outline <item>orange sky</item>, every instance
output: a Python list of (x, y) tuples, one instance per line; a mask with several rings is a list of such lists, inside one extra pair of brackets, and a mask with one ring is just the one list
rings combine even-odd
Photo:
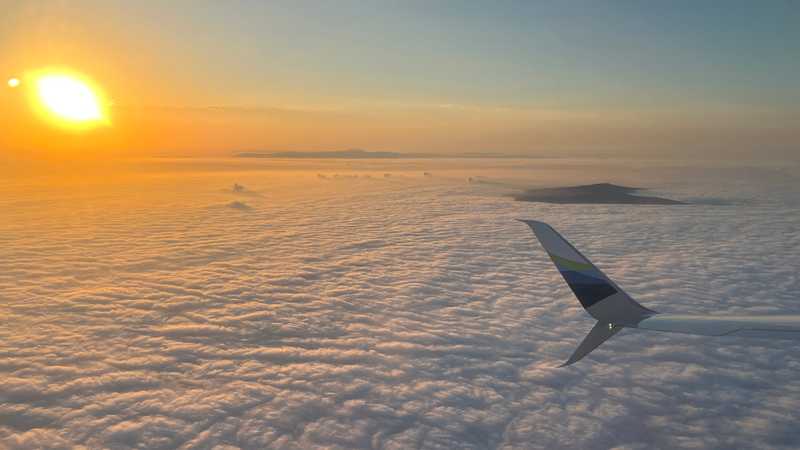
[[(56, 127), (33, 114), (24, 86), (0, 89), (0, 119), (4, 125), (0, 147), (5, 154), (21, 156), (118, 154), (135, 155), (226, 155), (242, 150), (328, 150), (349, 148), (434, 153), (496, 152), (541, 156), (576, 155), (692, 156), (700, 152), (713, 156), (760, 155), (765, 149), (778, 157), (796, 154), (800, 137), (791, 70), (776, 52), (775, 77), (759, 85), (733, 75), (737, 62), (708, 67), (686, 48), (665, 48), (660, 60), (628, 42), (649, 37), (607, 35), (601, 23), (591, 23), (594, 40), (572, 45), (568, 33), (550, 42), (547, 37), (575, 25), (562, 17), (547, 22), (532, 10), (529, 22), (494, 22), (488, 14), (472, 16), (424, 9), (362, 8), (357, 2), (324, 12), (325, 6), (252, 6), (225, 9), (212, 2), (148, 3), (141, 7), (120, 2), (30, 1), (5, 5), (0, 25), (0, 63), (6, 79), (49, 67), (66, 67), (94, 80), (108, 96), (111, 126), (75, 133)], [(337, 24), (343, 19), (358, 20), (363, 30), (341, 31)], [(657, 66), (677, 52), (680, 63), (657, 75)], [(519, 41), (523, 47), (508, 46), (506, 41), (519, 34)], [(673, 41), (647, 43), (657, 50)], [(590, 57), (604, 51), (596, 62)]]

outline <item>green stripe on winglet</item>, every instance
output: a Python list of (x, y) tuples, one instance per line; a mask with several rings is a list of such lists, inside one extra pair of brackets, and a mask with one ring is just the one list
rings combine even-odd
[(593, 266), (590, 264), (576, 262), (556, 255), (551, 253), (548, 253), (552, 260), (558, 265), (570, 270), (579, 271), (592, 270)]

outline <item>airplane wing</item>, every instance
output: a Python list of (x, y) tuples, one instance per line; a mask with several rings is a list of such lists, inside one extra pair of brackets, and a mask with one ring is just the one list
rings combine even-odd
[(788, 339), (800, 339), (800, 316), (703, 316), (659, 314), (643, 320), (637, 324), (636, 328), (647, 330), (673, 332), (706, 336), (727, 336)]
[(542, 222), (530, 220), (521, 220), (531, 228), (558, 270), (583, 307), (597, 322), (572, 355), (562, 366), (577, 362), (625, 327), (656, 331), (673, 332), (706, 336), (733, 336), (763, 338), (800, 339), (800, 316), (705, 316), (660, 314), (641, 305), (624, 292), (618, 285), (604, 274), (552, 227)]

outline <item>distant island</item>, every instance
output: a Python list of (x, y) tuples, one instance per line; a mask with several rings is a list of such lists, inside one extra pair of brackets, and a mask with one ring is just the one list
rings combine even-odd
[(289, 151), (267, 152), (243, 152), (235, 154), (237, 157), (256, 158), (299, 158), (322, 159), (384, 159), (431, 157), (431, 155), (402, 153), (379, 151), (370, 151), (359, 149), (348, 149), (350, 150), (327, 151)]
[(553, 203), (558, 204), (627, 204), (650, 205), (683, 205), (687, 203), (669, 199), (651, 196), (645, 196), (635, 195), (641, 188), (621, 186), (608, 183), (553, 188), (531, 189), (527, 190), (522, 193), (514, 195), (513, 199), (519, 201)]
[(456, 154), (418, 153), (407, 153), (384, 151), (372, 151), (360, 149), (349, 149), (347, 150), (315, 151), (246, 151), (235, 153), (234, 157), (249, 158), (277, 158), (300, 159), (398, 159), (435, 158), (454, 158), (477, 159), (487, 158), (498, 159), (535, 159), (536, 157), (528, 155), (502, 154), (471, 152)]

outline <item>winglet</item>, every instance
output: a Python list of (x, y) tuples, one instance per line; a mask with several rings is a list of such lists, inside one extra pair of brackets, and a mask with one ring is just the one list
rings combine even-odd
[(572, 364), (580, 360), (622, 329), (623, 327), (604, 322), (598, 321), (579, 345), (567, 361), (559, 367), (564, 367)]
[(601, 271), (587, 258), (554, 229), (546, 223), (532, 220), (521, 220), (531, 228), (558, 270), (583, 307), (591, 316), (600, 321), (620, 325), (633, 325), (648, 317), (658, 313), (641, 305), (624, 292), (619, 286)]
[(624, 292), (619, 286), (596, 267), (579, 251), (554, 229), (546, 223), (532, 220), (520, 220), (529, 226), (548, 254), (550, 258), (584, 309), (598, 321), (564, 366), (577, 362), (619, 331), (623, 326), (635, 326), (644, 319), (653, 316), (656, 312), (641, 305)]

